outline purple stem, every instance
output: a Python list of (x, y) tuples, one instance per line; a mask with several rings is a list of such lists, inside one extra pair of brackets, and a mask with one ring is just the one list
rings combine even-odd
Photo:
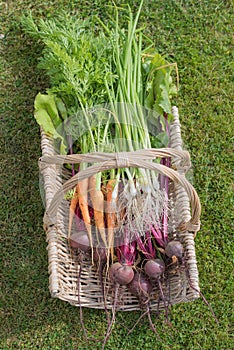
[(130, 265), (133, 265), (135, 261), (136, 257), (137, 254), (136, 249), (137, 246), (136, 241), (132, 241), (129, 246), (129, 252), (128, 259), (130, 263)]
[(120, 251), (120, 246), (118, 246), (117, 249), (116, 248), (118, 262), (121, 262), (122, 258), (121, 249)]
[(153, 258), (155, 255), (155, 250), (152, 243), (151, 236), (150, 232), (148, 231), (147, 230), (146, 234), (148, 249), (150, 253), (150, 254)]
[(81, 213), (78, 205), (77, 205), (75, 213), (76, 223), (77, 228), (78, 232), (81, 231), (86, 231), (86, 228), (84, 222), (81, 218)]
[(156, 228), (152, 226), (149, 228), (151, 229), (151, 233), (152, 233), (156, 241), (160, 246), (165, 247), (165, 246), (167, 242), (167, 238), (165, 238), (161, 230), (157, 227)]
[(118, 246), (117, 251), (117, 255), (119, 263), (120, 262), (131, 266), (133, 265), (136, 258), (137, 253), (136, 246), (136, 241), (132, 241), (130, 242), (126, 231), (125, 233), (124, 240), (122, 245)]
[(136, 232), (135, 237), (136, 237), (136, 241), (140, 249), (147, 259), (153, 259), (155, 255), (155, 253), (151, 254), (151, 252), (147, 250), (147, 248), (145, 244), (143, 242), (140, 236)]

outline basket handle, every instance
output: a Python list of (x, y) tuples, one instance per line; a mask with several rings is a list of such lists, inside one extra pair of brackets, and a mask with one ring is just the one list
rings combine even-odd
[[(56, 215), (60, 204), (64, 197), (64, 193), (74, 188), (78, 182), (90, 177), (96, 173), (117, 168), (124, 168), (128, 167), (149, 169), (150, 170), (156, 171), (170, 178), (174, 182), (182, 186), (187, 193), (191, 206), (191, 219), (187, 222), (181, 223), (181, 229), (184, 230), (196, 233), (200, 227), (200, 221), (201, 207), (199, 198), (195, 189), (184, 176), (180, 174), (176, 171), (163, 165), (151, 162), (147, 160), (139, 158), (139, 150), (134, 152), (127, 152), (111, 153), (111, 159), (103, 160), (107, 154), (105, 153), (101, 154), (100, 152), (98, 156), (102, 156), (102, 162), (91, 166), (83, 170), (65, 182), (61, 188), (57, 191), (52, 200), (48, 209), (46, 210), (44, 218), (44, 223), (47, 227), (56, 224)], [(58, 160), (62, 156), (56, 156)], [(178, 152), (173, 150), (174, 154)], [(94, 157), (98, 157), (96, 153)], [(148, 150), (144, 150), (146, 153)], [(171, 154), (173, 153), (167, 152)]]
[(41, 169), (44, 165), (51, 164), (55, 164), (60, 165), (68, 163), (70, 164), (91, 163), (101, 163), (107, 161), (116, 161), (118, 167), (121, 167), (121, 163), (126, 163), (129, 157), (133, 160), (141, 159), (151, 161), (157, 158), (164, 158), (169, 157), (173, 158), (177, 165), (176, 168), (186, 171), (191, 167), (190, 156), (188, 151), (184, 151), (176, 150), (172, 148), (160, 148), (158, 149), (152, 148), (146, 149), (137, 150), (133, 152), (124, 152), (110, 153), (98, 152), (82, 154), (62, 155), (52, 155), (42, 156), (39, 160), (39, 166)]

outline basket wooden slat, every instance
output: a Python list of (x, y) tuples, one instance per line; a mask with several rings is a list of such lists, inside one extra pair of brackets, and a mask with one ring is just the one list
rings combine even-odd
[[(49, 287), (51, 296), (64, 300), (74, 305), (100, 309), (104, 308), (104, 304), (99, 281), (95, 267), (93, 267), (90, 260), (84, 260), (82, 268), (80, 288), (78, 294), (77, 285), (77, 278), (80, 267), (79, 263), (75, 257), (71, 255), (67, 242), (67, 215), (63, 215), (69, 211), (69, 204), (66, 200), (62, 200), (61, 205), (54, 204), (55, 195), (62, 186), (61, 165), (64, 160), (56, 155), (57, 163), (53, 161), (55, 152), (52, 140), (46, 136), (42, 129), (41, 135), (42, 157), (46, 162), (39, 162), (40, 170), (44, 180), (45, 200), (46, 206), (45, 221), (45, 228), (47, 236), (49, 268)], [(178, 155), (183, 155), (183, 149), (178, 112), (177, 108), (173, 106), (173, 112), (174, 120), (170, 127), (171, 152), (175, 152), (172, 161), (181, 182), (176, 178), (171, 183), (171, 188), (170, 199), (174, 204), (173, 210), (175, 218), (174, 223), (175, 227), (180, 225), (179, 238), (183, 243), (185, 249), (187, 265), (189, 269), (189, 278), (194, 288), (191, 288), (188, 282), (188, 277), (185, 270), (181, 270), (174, 274), (169, 275), (163, 283), (164, 292), (171, 305), (183, 302), (191, 301), (199, 297), (199, 283), (194, 240), (195, 233), (199, 230), (200, 203), (192, 186), (184, 187), (180, 184), (185, 182), (184, 175), (190, 165), (186, 153), (183, 160)], [(138, 300), (127, 291), (126, 287), (121, 287), (121, 297), (119, 306), (119, 310), (129, 311), (134, 310), (140, 310)], [(112, 308), (112, 287), (111, 282), (107, 279), (106, 284), (107, 293), (106, 298), (106, 304), (107, 308)], [(158, 299), (152, 301), (151, 306), (153, 309), (158, 307)], [(51, 207), (56, 214), (50, 218), (47, 214)], [(159, 307), (164, 309), (164, 304), (160, 302)]]

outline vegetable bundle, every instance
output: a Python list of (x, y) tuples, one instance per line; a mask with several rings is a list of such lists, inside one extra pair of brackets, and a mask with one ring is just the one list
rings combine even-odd
[[(142, 3), (134, 20), (131, 10), (128, 8), (128, 29), (120, 28), (118, 11), (116, 9), (116, 19), (107, 27), (98, 17), (83, 21), (65, 14), (55, 19), (41, 20), (37, 26), (30, 15), (22, 20), (25, 30), (42, 41), (45, 46), (39, 67), (45, 70), (51, 80), (51, 87), (47, 89), (47, 94), (38, 94), (35, 100), (35, 117), (46, 133), (60, 141), (58, 150), (60, 154), (73, 153), (134, 151), (138, 149), (149, 149), (169, 145), (168, 129), (171, 116), (171, 108), (170, 97), (177, 92), (171, 77), (172, 65), (168, 64), (164, 58), (155, 51), (150, 40), (144, 37), (142, 28), (137, 29), (137, 25)], [(115, 227), (125, 235), (134, 234), (144, 235), (148, 231), (162, 242), (167, 240), (167, 231), (166, 214), (168, 203), (168, 179), (158, 176), (153, 172), (141, 169), (129, 169), (127, 167), (98, 174), (88, 180), (83, 181), (76, 186), (71, 203), (69, 230), (70, 235), (72, 220), (78, 203), (92, 246), (91, 224), (92, 216), (103, 245), (109, 249), (113, 244)], [(72, 175), (86, 168), (89, 164), (82, 163), (78, 169), (72, 168)], [(94, 212), (89, 213), (88, 204), (90, 200)], [(169, 165), (169, 160), (163, 160), (164, 164)]]
[[(115, 17), (106, 24), (96, 17), (84, 20), (63, 13), (55, 19), (41, 20), (36, 24), (31, 15), (23, 18), (21, 23), (26, 31), (45, 45), (39, 65), (49, 77), (51, 85), (44, 94), (39, 93), (35, 100), (35, 118), (46, 134), (55, 140), (58, 154), (64, 155), (64, 166), (70, 175), (79, 179), (79, 173), (91, 166), (90, 162), (72, 162), (72, 165), (66, 164), (66, 155), (71, 155), (106, 152), (121, 155), (118, 168), (99, 172), (78, 182), (73, 191), (66, 194), (69, 205), (67, 232), (68, 244), (74, 254), (78, 252), (80, 261), (80, 275), (83, 259), (89, 258), (96, 267), (99, 275), (105, 305), (105, 289), (104, 276), (108, 276), (114, 285), (113, 312), (112, 320), (108, 319), (108, 328), (104, 342), (108, 340), (114, 322), (120, 286), (127, 286), (130, 293), (138, 298), (148, 317), (152, 328), (155, 331), (150, 315), (150, 301), (152, 297), (152, 290), (156, 287), (167, 312), (169, 301), (164, 295), (162, 280), (171, 267), (184, 264), (184, 248), (178, 240), (171, 242), (169, 233), (175, 233), (175, 229), (169, 220), (171, 208), (168, 177), (144, 168), (132, 168), (128, 166), (128, 152), (166, 147), (170, 147), (169, 130), (171, 119), (171, 97), (176, 94), (177, 89), (172, 80), (172, 73), (176, 65), (168, 62), (155, 49), (151, 40), (144, 35), (144, 28), (137, 27), (143, 0), (134, 19), (130, 7), (125, 12), (127, 27), (121, 27), (119, 19), (119, 9), (115, 8)], [(159, 159), (150, 159), (149, 162), (160, 163), (166, 167), (171, 167), (170, 157)]]

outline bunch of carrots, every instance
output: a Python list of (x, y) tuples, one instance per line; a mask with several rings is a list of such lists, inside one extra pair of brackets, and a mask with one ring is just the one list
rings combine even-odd
[[(115, 180), (112, 179), (108, 180), (107, 184), (102, 186), (102, 189), (96, 189), (96, 176), (94, 175), (89, 178), (90, 179), (85, 179), (79, 182), (75, 188), (70, 204), (70, 208), (68, 233), (68, 237), (70, 237), (72, 228), (72, 222), (77, 211), (77, 207), (79, 207), (81, 214), (81, 218), (83, 219), (89, 240), (89, 244), (92, 248), (93, 244), (93, 239), (92, 226), (94, 221), (97, 231), (102, 241), (101, 245), (107, 247), (112, 250), (112, 254), (113, 256), (114, 238), (114, 230), (116, 226), (116, 215), (112, 208), (112, 195), (114, 188), (115, 184)], [(88, 197), (89, 195), (92, 205), (92, 210), (90, 210), (89, 205), (89, 201)]]

